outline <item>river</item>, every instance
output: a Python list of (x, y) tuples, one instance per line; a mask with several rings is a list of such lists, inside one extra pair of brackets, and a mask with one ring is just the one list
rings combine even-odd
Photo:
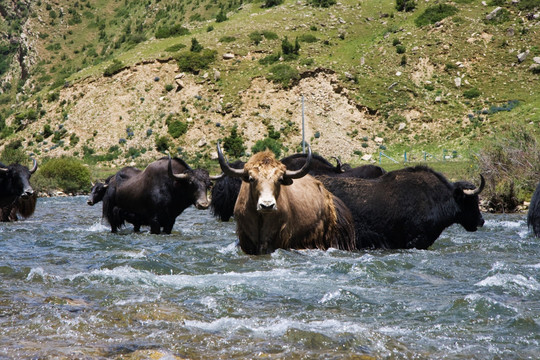
[(235, 222), (219, 223), (208, 212), (190, 208), (178, 217), (172, 235), (152, 235), (145, 227), (141, 233), (133, 233), (131, 226), (114, 235), (101, 220), (101, 205), (87, 206), (85, 197), (39, 198), (35, 215), (24, 221), (0, 224), (0, 358), (17, 359), (39, 358), (92, 359), (118, 358), (261, 359), (538, 359), (540, 346), (540, 241), (528, 233), (525, 214), (499, 215), (485, 214), (486, 225), (473, 234), (456, 225), (446, 230), (429, 250), (373, 251), (350, 252), (335, 250), (278, 251), (266, 256), (247, 256), (236, 247)]

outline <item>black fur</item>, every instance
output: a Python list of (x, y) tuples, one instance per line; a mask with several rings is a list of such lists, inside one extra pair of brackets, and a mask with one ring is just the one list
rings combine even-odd
[(533, 233), (536, 237), (540, 237), (540, 182), (536, 188), (531, 200), (528, 212), (527, 220), (527, 224), (530, 229), (532, 226)]
[(476, 231), (477, 227), (482, 226), (484, 222), (478, 206), (478, 195), (467, 195), (462, 191), (475, 189), (474, 185), (467, 182), (450, 183), (443, 175), (423, 166), (418, 166), (389, 172), (376, 179), (370, 179), (318, 176), (328, 190), (341, 199), (350, 210), (355, 222), (357, 248), (388, 248), (392, 249), (405, 248), (426, 249), (432, 245), (444, 229), (455, 223), (461, 224), (467, 231)]

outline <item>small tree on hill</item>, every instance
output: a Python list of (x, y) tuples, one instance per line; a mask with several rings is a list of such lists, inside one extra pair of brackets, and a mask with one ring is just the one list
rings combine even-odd
[(402, 11), (409, 12), (414, 10), (416, 6), (416, 4), (415, 0), (396, 0), (396, 8), (398, 11)]

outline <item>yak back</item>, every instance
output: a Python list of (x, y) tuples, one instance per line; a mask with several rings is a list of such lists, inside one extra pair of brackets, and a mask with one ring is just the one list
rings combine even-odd
[(322, 176), (317, 178), (335, 195), (341, 199), (350, 210), (354, 218), (356, 234), (356, 247), (361, 248), (416, 248), (425, 249), (431, 245), (445, 228), (455, 222), (459, 209), (454, 198), (455, 186), (442, 175), (424, 166), (417, 166), (389, 172), (375, 179), (370, 179)]
[(533, 232), (536, 237), (540, 237), (540, 184), (539, 182), (532, 197), (528, 211), (527, 218), (527, 224), (530, 229), (532, 227)]
[[(312, 158), (310, 165), (309, 174), (313, 176), (317, 175), (328, 174), (337, 174), (341, 172), (337, 167), (331, 164), (328, 160), (321, 156), (313, 153)], [(307, 158), (307, 154), (297, 153), (284, 158), (280, 161), (290, 170), (299, 170), (304, 165)]]

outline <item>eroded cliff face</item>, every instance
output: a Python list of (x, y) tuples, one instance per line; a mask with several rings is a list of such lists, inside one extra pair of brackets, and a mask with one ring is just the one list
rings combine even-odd
[[(347, 161), (353, 156), (358, 157), (358, 151), (374, 151), (379, 144), (371, 140), (383, 129), (376, 115), (370, 114), (369, 109), (357, 105), (348, 98), (347, 91), (340, 85), (336, 74), (330, 71), (315, 71), (305, 75), (290, 89), (281, 88), (263, 78), (254, 78), (249, 88), (239, 94), (239, 100), (236, 104), (225, 103), (214, 80), (207, 74), (192, 75), (180, 73), (175, 62), (161, 62), (155, 61), (128, 68), (112, 77), (85, 80), (60, 90), (59, 100), (45, 105), (46, 115), (38, 122), (28, 124), (24, 132), (29, 135), (43, 133), (43, 123), (49, 124), (52, 130), (64, 132), (61, 145), (46, 140), (38, 143), (31, 137), (27, 138), (27, 146), (47, 156), (58, 156), (77, 153), (82, 154), (85, 147), (94, 149), (98, 153), (105, 153), (116, 145), (126, 152), (130, 147), (144, 151), (141, 157), (151, 159), (161, 155), (156, 149), (156, 137), (167, 135), (167, 118), (171, 116), (188, 124), (188, 132), (171, 142), (171, 152), (176, 152), (179, 147), (184, 154), (214, 157), (216, 141), (229, 135), (232, 127), (236, 125), (249, 151), (256, 141), (264, 139), (268, 133), (269, 125), (282, 134), (280, 139), (288, 149), (288, 153), (294, 153), (302, 141), (302, 95), (304, 99), (304, 124), (306, 141), (310, 143), (315, 151), (325, 156), (338, 156)], [(123, 155), (112, 162), (118, 166), (130, 161)], [(78, 144), (70, 144), (71, 133), (78, 137)], [(171, 91), (164, 90), (167, 84), (174, 85)], [(366, 136), (370, 141), (361, 141)], [(371, 144), (363, 148), (362, 143)]]

